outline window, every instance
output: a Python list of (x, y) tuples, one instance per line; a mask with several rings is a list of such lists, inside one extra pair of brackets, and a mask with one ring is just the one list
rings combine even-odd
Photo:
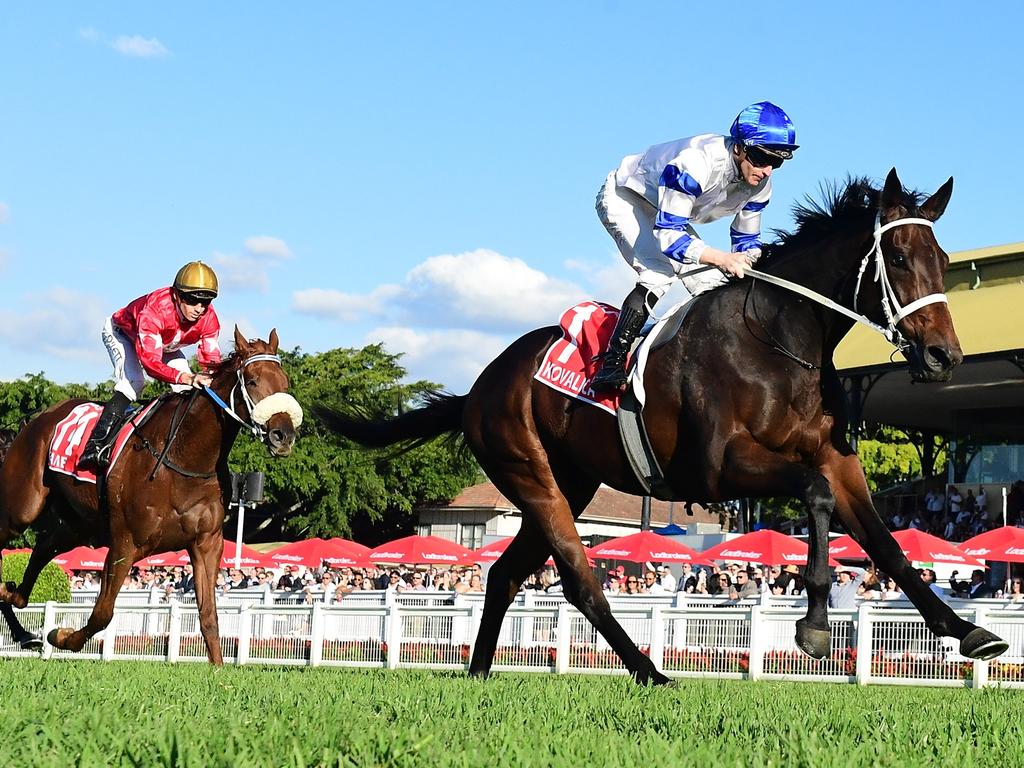
[(416, 533), (420, 536), (431, 536), (431, 524), (421, 524), (423, 523), (417, 525), (417, 529)]
[(483, 546), (483, 540), (485, 525), (481, 523), (479, 524), (462, 524), (460, 527), (460, 544), (470, 549), (476, 549)]

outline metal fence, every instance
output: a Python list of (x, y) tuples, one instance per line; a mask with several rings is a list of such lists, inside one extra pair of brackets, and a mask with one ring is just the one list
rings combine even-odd
[[(832, 652), (829, 658), (815, 661), (799, 651), (794, 642), (794, 624), (805, 612), (791, 601), (770, 600), (744, 605), (666, 597), (612, 598), (613, 612), (633, 640), (667, 676), (819, 681), (872, 684), (1024, 687), (1024, 612), (1020, 605), (990, 602), (956, 605), (958, 614), (1001, 635), (1011, 646), (1007, 653), (992, 662), (975, 662), (959, 656), (954, 639), (933, 637), (910, 604), (863, 603), (858, 610), (831, 611)], [(338, 604), (285, 605), (277, 602), (219, 599), (221, 645), (226, 663), (397, 668), (467, 669), (482, 611), (482, 595), (396, 594), (374, 592), (347, 597)], [(586, 619), (558, 595), (521, 595), (505, 616), (494, 661), (494, 669), (562, 673), (625, 674), (622, 663)], [(42, 657), (206, 662), (207, 656), (194, 603), (147, 604), (118, 602), (112, 624), (76, 654), (45, 646)], [(92, 607), (87, 604), (34, 604), (18, 613), (25, 627), (44, 634), (57, 626), (82, 627)], [(14, 645), (5, 625), (0, 630), (0, 657), (35, 656)]]

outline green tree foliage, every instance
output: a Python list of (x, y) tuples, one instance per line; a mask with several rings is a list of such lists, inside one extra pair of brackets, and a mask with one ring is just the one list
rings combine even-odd
[[(437, 387), (428, 382), (399, 383), (406, 373), (397, 356), (386, 352), (380, 344), (357, 349), (336, 349), (321, 353), (285, 352), (281, 355), (292, 385), (290, 390), (306, 411), (294, 453), (286, 459), (271, 459), (265, 447), (249, 439), (239, 438), (229, 460), (236, 471), (265, 471), (267, 503), (286, 515), (285, 528), (298, 536), (349, 536), (355, 528), (389, 530), (412, 525), (411, 512), (416, 505), (448, 501), (477, 478), (478, 472), (474, 461), (454, 444), (439, 439), (407, 453), (369, 451), (322, 430), (308, 407), (317, 402), (374, 416), (391, 415), (414, 405), (425, 392)], [(387, 521), (388, 525), (365, 525)], [(373, 536), (362, 538), (371, 544)]]
[[(69, 603), (71, 599), (70, 583), (67, 574), (58, 566), (52, 562), (44, 566), (30, 595), (29, 602), (34, 603), (43, 603), (50, 601)], [(2, 579), (19, 585), (27, 567), (30, 555), (26, 553), (11, 553), (3, 556), (2, 569)]]

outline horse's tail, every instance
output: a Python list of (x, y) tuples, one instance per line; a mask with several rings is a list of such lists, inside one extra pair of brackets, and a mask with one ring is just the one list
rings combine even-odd
[(455, 438), (462, 432), (462, 417), (467, 396), (440, 392), (427, 393), (425, 405), (391, 418), (371, 418), (320, 405), (314, 406), (313, 411), (321, 424), (331, 431), (367, 447), (384, 447), (399, 444), (412, 448), (444, 435)]

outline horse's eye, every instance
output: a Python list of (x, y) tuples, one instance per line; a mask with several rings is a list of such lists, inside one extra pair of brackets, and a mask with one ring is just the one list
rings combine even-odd
[(897, 250), (892, 253), (891, 257), (891, 261), (893, 265), (898, 267), (902, 267), (906, 266), (906, 255), (904, 251)]
[(256, 379), (246, 380), (246, 386), (255, 388), (258, 384), (258, 380)]

